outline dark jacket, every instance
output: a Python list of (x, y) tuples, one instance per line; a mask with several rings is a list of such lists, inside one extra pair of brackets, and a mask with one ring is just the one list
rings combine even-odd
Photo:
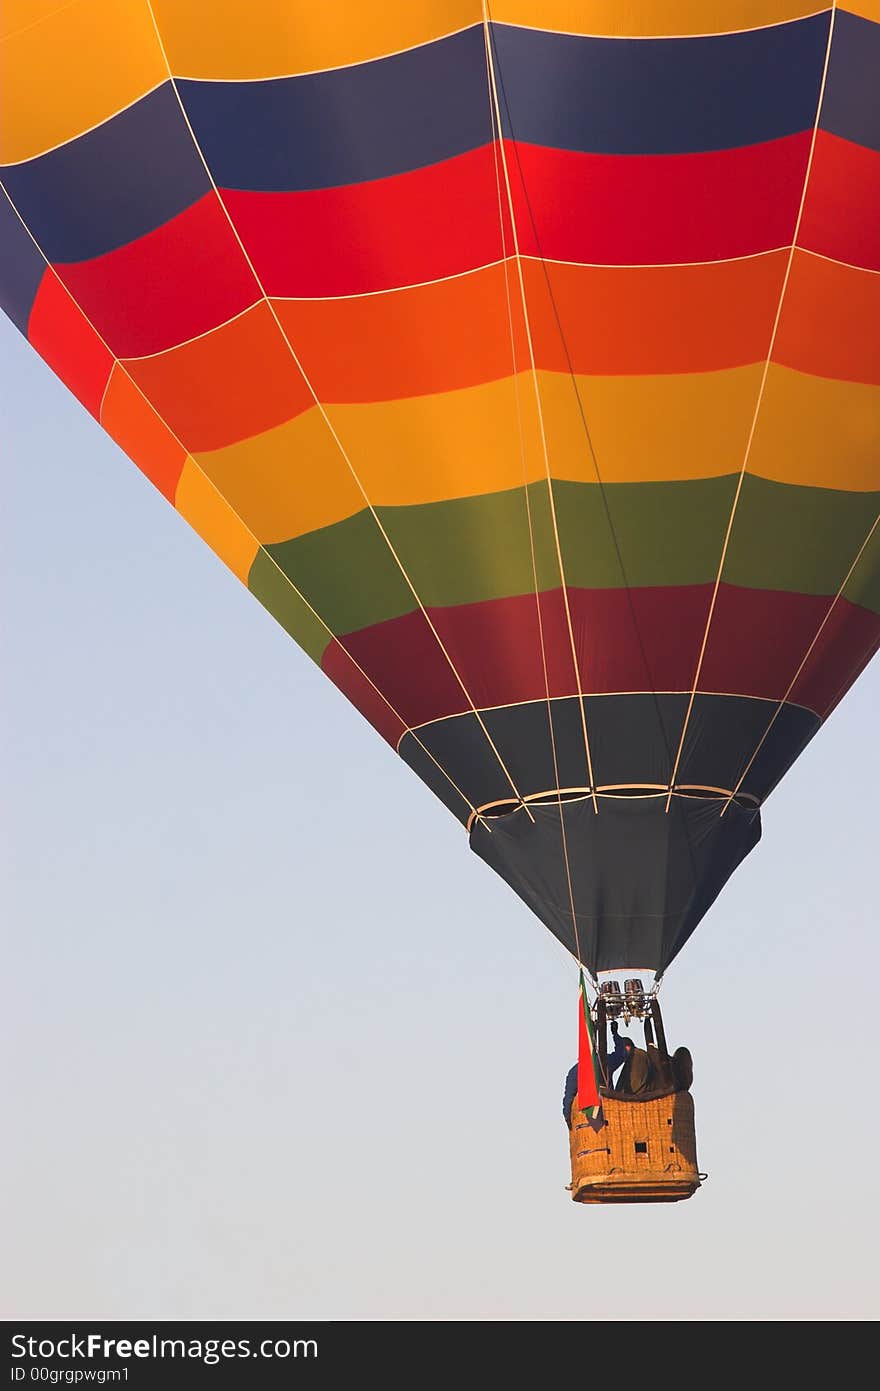
[(693, 1065), (691, 1053), (686, 1047), (679, 1047), (673, 1055), (671, 1062), (671, 1068), (677, 1089), (686, 1091), (691, 1089), (693, 1081)]
[(571, 1130), (571, 1112), (577, 1093), (578, 1064), (574, 1063), (567, 1076), (562, 1104), (563, 1113), (567, 1126)]
[(650, 1090), (652, 1085), (652, 1069), (649, 1056), (646, 1050), (634, 1047), (621, 1070), (615, 1089), (617, 1093), (633, 1095)]
[(626, 1052), (625, 1045), (629, 1040), (626, 1036), (614, 1035), (614, 1047), (607, 1057), (607, 1085), (611, 1087), (615, 1071), (626, 1061)]
[(651, 1065), (652, 1086), (655, 1091), (668, 1092), (679, 1088), (673, 1073), (672, 1060), (653, 1043), (648, 1043), (647, 1050)]

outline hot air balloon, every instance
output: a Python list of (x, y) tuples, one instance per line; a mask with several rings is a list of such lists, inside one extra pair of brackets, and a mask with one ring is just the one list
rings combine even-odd
[[(814, 0), (385, 0), (380, 4), (278, 0), (6, 0), (0, 94), (0, 295), (5, 312), (101, 425), (458, 819), (474, 851), (511, 886), (589, 974), (658, 981), (760, 836), (762, 804), (875, 652), (880, 636), (880, 159), (880, 3), (865, 0), (817, 9)], [(586, 1008), (604, 1048), (605, 996)], [(641, 1014), (656, 1021), (656, 984), (645, 989)]]

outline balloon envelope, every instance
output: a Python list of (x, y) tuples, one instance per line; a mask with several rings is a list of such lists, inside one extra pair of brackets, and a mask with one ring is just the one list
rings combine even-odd
[(0, 117), (0, 296), (6, 312), (87, 409), (467, 828), (474, 848), (589, 967), (666, 967), (760, 833), (760, 806), (875, 651), (880, 637), (880, 106), (880, 13), (868, 0), (816, 13), (807, 0), (679, 0), (611, 6), (591, 0), (347, 4), (86, 0), (62, 8), (9, 0)]

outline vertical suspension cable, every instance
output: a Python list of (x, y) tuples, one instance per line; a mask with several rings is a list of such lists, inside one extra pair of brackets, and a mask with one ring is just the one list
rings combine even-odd
[(505, 230), (498, 148), (502, 137), (496, 118), (496, 109), (491, 97), (491, 71), (488, 44), (486, 50), (487, 82), (489, 89), (494, 161), (506, 303), (506, 309), (511, 352), (512, 375), (525, 503), (536, 608), (536, 614), (547, 707), (548, 727), (555, 782), (557, 792), (561, 839), (575, 946), (575, 958), (580, 969), (584, 969), (581, 952), (563, 806), (544, 634), (526, 458), (525, 441), (519, 395), (519, 381), (507, 245)]
[[(612, 515), (605, 483), (602, 476), (579, 385), (544, 253), (515, 138), (509, 103), (504, 87), (503, 74), (497, 73), (497, 84), (503, 97), (511, 132), (512, 150), (546, 288), (565, 357), (581, 423), (627, 599), (628, 609), (653, 703), (659, 733), (669, 766), (673, 763), (672, 751), (649, 661), (641, 626), (635, 606), (619, 539)], [(685, 816), (682, 822), (694, 886), (700, 881), (691, 829)]]
[(490, 86), (506, 193), (517, 272), (542, 446), (555, 547), (559, 571), (573, 666), (576, 681), (589, 784), (594, 813), (598, 814), (598, 807), (582, 686), (557, 519), (545, 426), (520, 252), (515, 211), (503, 135), (487, 0), (482, 0), (483, 22)]
[(675, 760), (670, 777), (666, 806), (667, 814), (670, 806), (707, 647), (735, 518), (743, 488), (761, 409), (791, 273), (806, 202), (827, 81), (837, 6), (836, 0), (832, 0), (826, 49), (802, 190), (790, 247), (753, 414), (723, 542), (701, 646)]

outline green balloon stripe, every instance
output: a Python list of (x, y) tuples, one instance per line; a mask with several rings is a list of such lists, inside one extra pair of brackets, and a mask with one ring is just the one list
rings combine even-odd
[[(419, 506), (377, 509), (400, 566), (371, 513), (365, 510), (338, 524), (265, 548), (250, 573), (250, 589), (317, 661), (329, 640), (327, 632), (279, 572), (283, 572), (334, 634), (350, 633), (412, 611), (418, 606), (401, 567), (426, 608), (466, 604), (533, 592), (536, 574), (541, 591), (559, 587), (559, 572), (548, 489), (544, 483), (525, 489)], [(714, 582), (736, 486), (735, 476), (693, 481), (606, 485), (554, 482), (554, 503), (567, 584), (581, 589), (694, 585)], [(836, 595), (880, 510), (880, 493), (856, 493), (778, 484), (748, 475), (740, 494), (723, 573), (725, 583), (749, 588), (819, 595)], [(880, 613), (880, 527), (845, 588), (845, 598)], [(533, 572), (530, 527), (536, 561)]]

